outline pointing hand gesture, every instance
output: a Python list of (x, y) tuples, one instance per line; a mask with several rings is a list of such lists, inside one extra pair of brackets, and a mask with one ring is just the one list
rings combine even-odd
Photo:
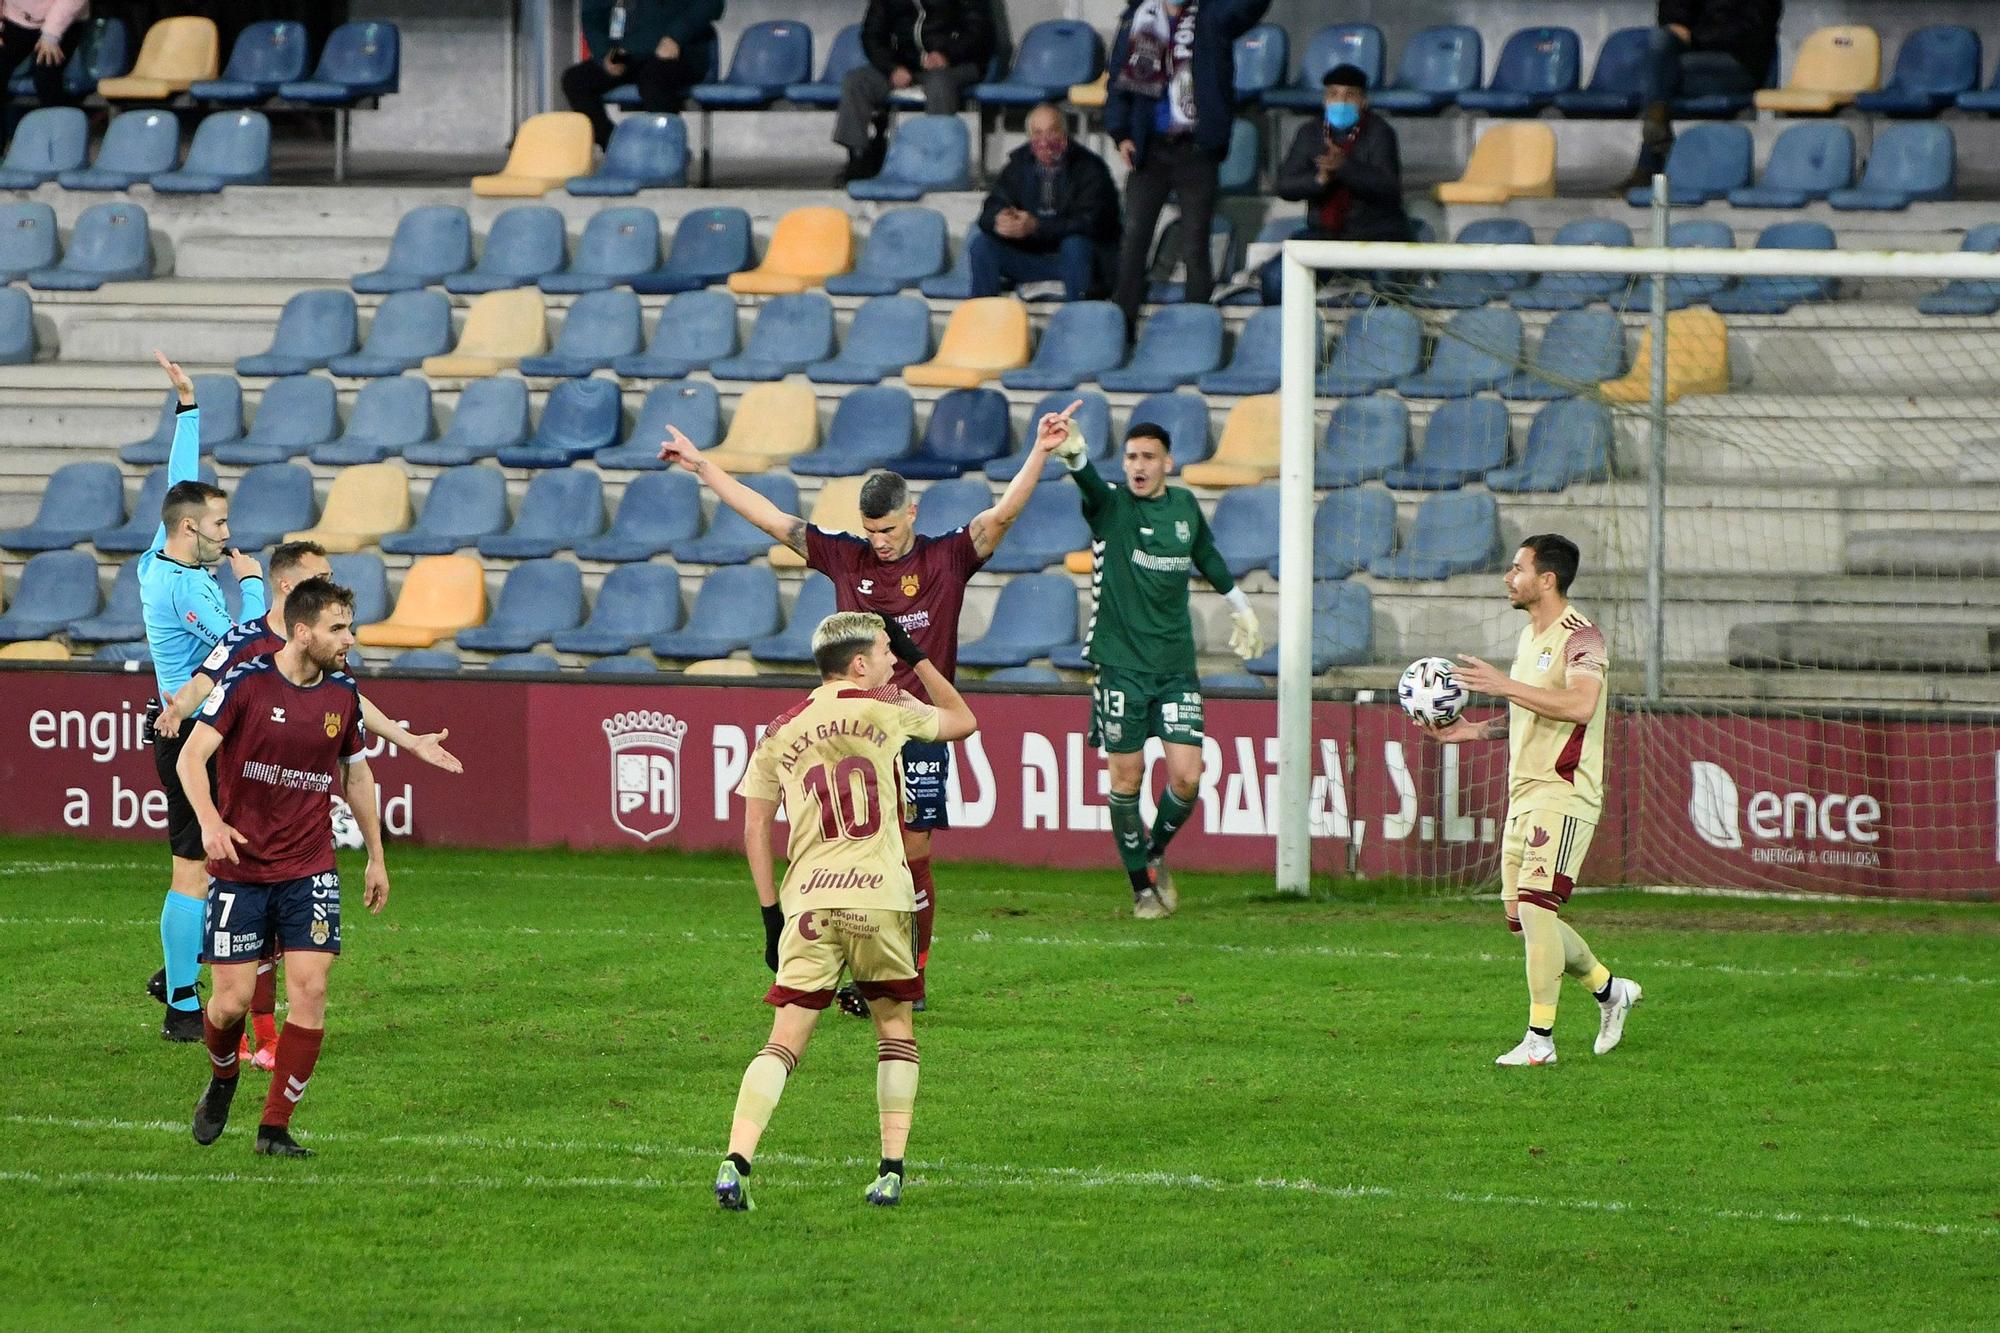
[(677, 464), (692, 472), (698, 471), (702, 453), (678, 427), (668, 423), (666, 440), (662, 442), (658, 455), (659, 460), (671, 464)]
[(192, 405), (195, 401), (195, 393), (193, 383), (179, 365), (171, 360), (160, 350), (156, 348), (153, 353), (157, 362), (166, 373), (172, 386), (176, 392), (182, 405)]

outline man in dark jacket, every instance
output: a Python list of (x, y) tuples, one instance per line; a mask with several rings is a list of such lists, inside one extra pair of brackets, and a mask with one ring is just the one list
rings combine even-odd
[(1123, 16), (1110, 54), (1105, 126), (1128, 165), (1126, 220), (1113, 296), (1133, 328), (1145, 293), (1149, 253), (1160, 212), (1170, 194), (1179, 203), (1185, 246), (1185, 298), (1192, 302), (1207, 302), (1214, 283), (1208, 237), (1217, 191), (1219, 167), (1227, 151), (1234, 114), (1234, 41), (1261, 20), (1270, 0), (1131, 0)]
[[(1280, 167), (1275, 187), (1280, 198), (1305, 203), (1306, 229), (1301, 235), (1310, 239), (1361, 241), (1408, 241), (1412, 230), (1403, 206), (1399, 146), (1396, 133), (1386, 120), (1368, 110), (1366, 74), (1356, 66), (1342, 64), (1324, 74), (1322, 119), (1300, 127)], [(1281, 263), (1272, 259), (1259, 272), (1265, 305), (1279, 303)]]
[(1669, 112), (1673, 98), (1728, 94), (1746, 94), (1762, 86), (1775, 55), (1783, 0), (1658, 0), (1658, 26), (1649, 36), (1647, 74), (1642, 94), (1642, 145), (1639, 161), (1625, 187), (1649, 184), (1651, 175), (1662, 169), (1673, 141)]
[(1066, 300), (1087, 300), (1102, 291), (1120, 238), (1116, 189), (1103, 159), (1069, 139), (1061, 110), (1046, 102), (1033, 109), (1027, 119), (1028, 143), (1013, 151), (989, 194), (977, 225), (967, 243), (973, 297), (998, 295), (1004, 285), (1061, 280)]
[(583, 0), (581, 26), (591, 58), (567, 69), (561, 81), (569, 107), (590, 117), (597, 144), (607, 144), (613, 125), (604, 108), (605, 94), (626, 82), (635, 83), (646, 111), (681, 111), (689, 89), (707, 78), (715, 48), (715, 21), (722, 16), (724, 0)]
[(994, 49), (994, 28), (988, 0), (870, 0), (862, 22), (862, 43), (868, 62), (849, 73), (844, 82), (832, 139), (849, 153), (840, 182), (872, 177), (880, 169), (891, 92), (921, 86), (929, 114), (955, 114), (960, 110), (965, 89), (982, 78)]

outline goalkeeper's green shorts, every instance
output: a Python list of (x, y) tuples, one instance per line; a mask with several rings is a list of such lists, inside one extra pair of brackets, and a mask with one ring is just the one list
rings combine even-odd
[(1133, 753), (1142, 750), (1148, 738), (1157, 735), (1164, 743), (1201, 746), (1204, 740), (1203, 703), (1197, 676), (1185, 673), (1151, 673), (1099, 666), (1093, 685), (1089, 742), (1113, 753)]

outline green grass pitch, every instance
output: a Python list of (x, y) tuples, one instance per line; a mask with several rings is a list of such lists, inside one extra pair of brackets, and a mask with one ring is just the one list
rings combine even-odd
[(156, 965), (163, 848), (19, 838), (0, 842), (0, 1319), (6, 1328), (732, 1327), (826, 1329), (1107, 1327), (1772, 1328), (1990, 1327), (2000, 1308), (2000, 907), (1766, 902), (1592, 894), (1569, 913), (1608, 964), (1646, 987), (1622, 1050), (1594, 1058), (1595, 1004), (1566, 981), (1555, 1068), (1496, 1070), (1525, 1022), (1522, 956), (1494, 903), (1427, 895), (1400, 885), (1328, 885), (1312, 902), (1277, 901), (1252, 877), (1182, 875), (1182, 911), (1168, 922), (1131, 921), (1120, 875), (944, 865), (910, 1185), (899, 1211), (862, 1204), (876, 1159), (873, 1045), (865, 1024), (828, 1013), (765, 1138), (750, 1216), (718, 1214), (710, 1188), (741, 1071), (768, 1031), (757, 912), (739, 861), (715, 856), (392, 849), (393, 899), (380, 919), (359, 911), (359, 862), (348, 861), (347, 953), (334, 972), (325, 1055), (294, 1125), (317, 1159), (276, 1163), (249, 1152), (266, 1076), (249, 1070), (231, 1130), (209, 1150), (190, 1141), (189, 1109), (207, 1074), (199, 1047), (164, 1045), (141, 984)]

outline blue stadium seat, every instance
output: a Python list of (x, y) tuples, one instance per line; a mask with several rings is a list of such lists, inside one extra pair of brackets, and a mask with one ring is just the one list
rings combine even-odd
[(1042, 101), (1063, 102), (1071, 86), (1093, 82), (1102, 68), (1105, 56), (1102, 39), (1088, 23), (1058, 19), (1036, 23), (1020, 38), (1012, 66), (1003, 80), (974, 84), (970, 96), (984, 106), (1028, 108)]
[(1860, 93), (1855, 104), (1861, 112), (1892, 117), (1930, 117), (1953, 105), (1960, 94), (1971, 92), (1977, 85), (1981, 62), (1981, 37), (1969, 27), (1947, 24), (1921, 27), (1904, 38), (1890, 78), (1880, 90)]
[[(1738, 123), (1718, 122), (1693, 125), (1677, 135), (1663, 169), (1668, 181), (1669, 203), (1675, 207), (1696, 207), (1708, 202), (1727, 198), (1731, 191), (1749, 187), (1753, 175), (1754, 147), (1749, 127)], [(1626, 194), (1627, 203), (1635, 207), (1651, 207), (1653, 202), (1651, 185), (1631, 187)]]
[(561, 664), (558, 658), (546, 652), (534, 651), (504, 654), (493, 658), (485, 664), (485, 671), (515, 674), (534, 674), (551, 675), (561, 673)]
[(1393, 489), (1451, 490), (1478, 479), (1490, 470), (1504, 466), (1508, 459), (1509, 421), (1506, 405), (1498, 399), (1484, 397), (1447, 401), (1435, 411), (1425, 429), (1422, 445), (1408, 464), (1388, 470), (1383, 481)]
[(927, 302), (916, 296), (885, 295), (869, 298), (855, 312), (845, 341), (837, 356), (806, 367), (807, 378), (817, 383), (869, 385), (900, 375), (905, 367), (928, 360), (932, 356), (931, 313)]
[[(1534, 278), (1526, 272), (1482, 272), (1446, 271), (1437, 274), (1434, 282), (1414, 288), (1407, 296), (1408, 304), (1418, 307), (1464, 309), (1483, 305), (1529, 286)], [(1482, 219), (1466, 224), (1456, 235), (1457, 244), (1526, 245), (1535, 243), (1533, 230), (1523, 219), (1502, 217)]]
[(124, 668), (130, 670), (142, 670), (150, 667), (152, 660), (149, 646), (144, 639), (131, 642), (109, 643), (102, 645), (92, 656), (93, 661), (116, 663), (135, 663), (139, 665)]
[(703, 580), (685, 627), (653, 637), (650, 647), (660, 657), (691, 660), (724, 657), (780, 630), (779, 598), (776, 577), (768, 566), (739, 564), (714, 570)]
[(122, 191), (174, 168), (179, 156), (179, 125), (172, 112), (156, 109), (134, 109), (115, 115), (107, 129), (91, 167), (61, 171), (56, 178), (65, 189), (91, 191)]
[(911, 451), (915, 435), (914, 404), (907, 390), (897, 385), (873, 385), (855, 390), (839, 400), (821, 447), (788, 460), (788, 469), (796, 476), (842, 477), (860, 475), (875, 467), (892, 465)]
[(35, 342), (32, 304), (26, 293), (16, 288), (0, 288), (0, 365), (30, 364), (35, 358)]
[(918, 500), (915, 530), (921, 535), (940, 537), (967, 525), (979, 514), (992, 506), (993, 498), (989, 485), (981, 476), (966, 476), (936, 483), (927, 488)]
[(1054, 668), (1030, 664), (1026, 665), (1000, 668), (989, 671), (984, 678), (988, 682), (1015, 685), (1061, 685), (1064, 678)]
[(33, 556), (24, 566), (5, 614), (0, 616), (0, 643), (48, 638), (74, 622), (96, 616), (101, 608), (96, 558), (84, 551), (50, 550)]
[[(1184, 250), (1181, 238), (1183, 227), (1182, 219), (1176, 216), (1163, 227), (1156, 239), (1148, 271), (1147, 300), (1159, 304), (1174, 304), (1184, 301), (1185, 281), (1177, 275), (1184, 271)], [(1212, 272), (1218, 276), (1234, 273), (1235, 222), (1228, 214), (1218, 211), (1210, 222), (1210, 252)]]
[(804, 665), (812, 662), (811, 640), (817, 625), (836, 610), (835, 592), (831, 581), (822, 573), (814, 571), (808, 573), (795, 598), (784, 630), (758, 639), (749, 644), (750, 655), (756, 661), (787, 665)]
[(1482, 73), (1483, 47), (1477, 29), (1456, 25), (1427, 27), (1415, 33), (1404, 47), (1393, 82), (1370, 92), (1370, 103), (1378, 110), (1391, 115), (1434, 115), (1448, 107), (1461, 93), (1479, 86)]
[(476, 543), (480, 555), (497, 558), (529, 559), (546, 557), (604, 532), (605, 522), (602, 482), (597, 473), (584, 469), (558, 469), (541, 472), (532, 479), (511, 527), (505, 532), (483, 537)]
[[(1246, 671), (1226, 671), (1206, 674), (1199, 677), (1201, 691), (1207, 695), (1233, 690), (1255, 690), (1262, 693), (1269, 693), (1271, 688), (1263, 679)], [(996, 681), (1004, 672), (989, 673), (986, 679)], [(1035, 670), (1031, 667), (1018, 670)]]
[(1236, 39), (1234, 46), (1234, 93), (1239, 105), (1253, 106), (1268, 92), (1278, 89), (1285, 83), (1289, 68), (1289, 35), (1283, 27), (1274, 23), (1260, 23)]
[(152, 276), (149, 220), (143, 208), (125, 201), (94, 205), (79, 216), (73, 228), (67, 250), (58, 264), (28, 273), (29, 286), (42, 290), (94, 291), (107, 282), (144, 280)]
[(977, 667), (1021, 666), (1075, 640), (1078, 633), (1078, 591), (1066, 574), (1029, 574), (1012, 579), (1003, 586), (985, 635), (961, 646), (958, 657), (959, 665)]
[(298, 292), (286, 301), (266, 353), (241, 358), (234, 364), (238, 375), (279, 376), (302, 374), (325, 367), (336, 357), (353, 353), (357, 346), (357, 311), (353, 296), (345, 290), (315, 289)]
[(1220, 309), (1205, 303), (1168, 306), (1156, 311), (1143, 325), (1125, 365), (1098, 374), (1098, 383), (1108, 392), (1156, 393), (1194, 383), (1203, 374), (1219, 367), (1222, 357), (1222, 322)]
[(934, 402), (919, 449), (889, 465), (899, 474), (910, 479), (940, 479), (956, 477), (966, 471), (983, 469), (985, 464), (1008, 453), (1013, 445), (1009, 407), (1005, 395), (995, 389), (949, 389)]
[[(68, 97), (79, 102), (90, 95), (102, 79), (124, 76), (133, 65), (128, 31), (122, 18), (78, 18), (74, 22), (84, 25), (84, 35), (64, 65), (62, 89)], [(22, 61), (9, 82), (9, 90), (15, 100), (36, 97), (30, 56)]]
[(965, 190), (972, 186), (970, 136), (965, 123), (955, 115), (922, 115), (901, 119), (890, 138), (887, 153), (878, 175), (850, 182), (846, 188), (853, 199), (871, 201), (914, 201), (933, 191), (943, 192)]
[(660, 262), (658, 217), (651, 209), (630, 206), (606, 209), (593, 216), (586, 225), (569, 267), (542, 275), (537, 285), (550, 294), (572, 294), (596, 291), (624, 284), (653, 271)]
[(1084, 671), (1093, 671), (1097, 668), (1085, 655), (1086, 644), (1080, 640), (1057, 648), (1050, 653), (1050, 660), (1054, 668), (1063, 670)]
[(387, 663), (386, 669), (392, 672), (418, 671), (458, 672), (461, 665), (460, 657), (455, 650), (436, 648), (419, 648), (406, 650), (398, 654)]
[(577, 628), (585, 618), (580, 568), (572, 561), (554, 559), (532, 559), (516, 566), (507, 574), (493, 610), (483, 625), (458, 631), (454, 638), (460, 648), (491, 652), (522, 652), (547, 641), (556, 633)]
[[(773, 544), (772, 538), (731, 510), (719, 508), (708, 531), (700, 536), (677, 542), (673, 549), (674, 559), (680, 562), (709, 565), (734, 565), (764, 556)], [(769, 500), (786, 514), (802, 513), (796, 486), (788, 474), (747, 475), (739, 480)]]
[(461, 392), (449, 427), (439, 439), (410, 447), (403, 455), (407, 461), (421, 465), (453, 467), (496, 456), (499, 450), (525, 442), (529, 434), (529, 400), (525, 382), (516, 377), (493, 377), (469, 382)]
[(948, 269), (947, 223), (939, 212), (930, 208), (912, 207), (888, 211), (873, 221), (853, 272), (831, 276), (823, 284), (828, 295), (876, 296), (900, 292)]
[(1385, 43), (1380, 28), (1368, 23), (1334, 24), (1321, 29), (1309, 41), (1302, 56), (1297, 78), (1291, 85), (1266, 92), (1261, 99), (1266, 106), (1287, 110), (1317, 113), (1323, 101), (1322, 76), (1330, 69), (1341, 64), (1351, 64), (1363, 70), (1371, 89), (1377, 89), (1382, 85), (1385, 62)]
[(507, 209), (495, 217), (478, 260), (470, 270), (449, 274), (442, 280), (448, 293), (472, 295), (531, 285), (563, 266), (567, 252), (563, 214), (546, 205), (521, 205)]
[(1857, 188), (1832, 190), (1826, 200), (1836, 210), (1898, 211), (1915, 201), (1951, 199), (1955, 194), (1955, 140), (1952, 130), (1941, 123), (1893, 123), (1873, 140), (1863, 177)]
[(660, 268), (632, 280), (630, 285), (641, 294), (671, 294), (692, 291), (724, 282), (730, 274), (750, 267), (753, 262), (751, 231), (747, 212), (735, 207), (700, 208), (684, 216), (676, 228), (672, 243)]
[(150, 183), (155, 192), (170, 194), (215, 194), (232, 185), (258, 185), (270, 183), (271, 131), (268, 120), (261, 111), (218, 111), (204, 118), (197, 128), (182, 168), (153, 176)]
[(649, 657), (631, 654), (596, 658), (584, 664), (583, 671), (586, 675), (614, 677), (623, 676), (658, 676), (661, 670)]
[[(160, 466), (152, 469), (142, 482), (138, 497), (123, 525), (94, 533), (91, 538), (92, 545), (101, 553), (118, 554), (143, 552), (151, 546), (162, 519), (162, 506), (167, 489), (167, 468)], [(216, 484), (216, 473), (205, 463), (199, 468), (198, 479), (209, 484)]]
[(622, 422), (622, 404), (618, 382), (601, 378), (576, 378), (560, 381), (548, 395), (532, 436), (523, 444), (499, 449), (498, 460), (505, 467), (536, 468), (565, 468), (616, 443)]
[[(1094, 391), (1060, 389), (1047, 394), (1036, 403), (1029, 413), (1021, 447), (1011, 454), (988, 463), (983, 470), (990, 480), (1011, 481), (1030, 458), (1039, 421), (1043, 415), (1064, 410), (1073, 402), (1082, 402), (1071, 419), (1083, 433), (1093, 462), (1098, 462), (1100, 474), (1108, 470), (1101, 460), (1110, 459), (1115, 443), (1110, 425), (1109, 406), (1103, 395)], [(1047, 483), (1059, 477), (1064, 469), (1061, 463), (1052, 459), (1044, 463), (1041, 481)], [(1116, 474), (1115, 464), (1109, 471)]]
[(638, 354), (615, 359), (613, 369), (620, 377), (677, 380), (707, 369), (713, 362), (734, 355), (738, 350), (737, 308), (733, 297), (725, 291), (689, 290), (673, 297), (663, 310), (649, 348)]
[(708, 373), (719, 379), (774, 381), (805, 369), (810, 364), (832, 358), (835, 349), (833, 307), (828, 297), (815, 291), (772, 296), (759, 305), (757, 317), (741, 354), (712, 361)]
[(1236, 487), (1225, 492), (1212, 513), (1210, 521), (1217, 548), (1233, 576), (1239, 579), (1254, 570), (1267, 568), (1278, 555), (1280, 490), (1276, 485)]
[(1383, 305), (1361, 311), (1350, 317), (1316, 386), (1319, 396), (1359, 397), (1384, 389), (1417, 369), (1421, 356), (1422, 326), (1414, 314), (1395, 306)]
[(1421, 372), (1397, 378), (1395, 392), (1409, 398), (1446, 399), (1463, 398), (1494, 387), (1514, 373), (1522, 358), (1522, 328), (1519, 315), (1505, 308), (1463, 310), (1452, 316), (1438, 335), (1429, 365)]
[(1624, 331), (1616, 315), (1608, 311), (1580, 310), (1560, 312), (1545, 328), (1531, 364), (1502, 381), (1498, 388), (1503, 399), (1539, 401), (1568, 398), (1582, 392), (1593, 392), (1598, 384), (1621, 375), (1625, 369)]
[[(357, 626), (377, 622), (388, 618), (390, 603), (386, 568), (380, 556), (373, 552), (366, 551), (357, 553), (333, 554), (328, 557), (334, 582), (350, 589), (355, 594), (354, 622)], [(236, 602), (231, 600), (232, 616), (239, 614)], [(230, 597), (230, 588), (225, 584), (225, 595)]]
[(1727, 199), (1734, 207), (1797, 208), (1852, 184), (1855, 148), (1851, 131), (1846, 125), (1830, 121), (1796, 124), (1785, 129), (1774, 142), (1757, 185), (1728, 191)]
[[(241, 440), (215, 446), (216, 461), (233, 466), (249, 466), (286, 461), (308, 454), (312, 448), (335, 439), (339, 429), (335, 385), (328, 379), (304, 374), (275, 379), (264, 389), (256, 418)], [(171, 438), (170, 405), (163, 414), (167, 436), (159, 442), (159, 458), (164, 461)], [(208, 409), (197, 382), (198, 401), (203, 401), (203, 429), (207, 428)]]
[(97, 614), (72, 621), (65, 631), (71, 640), (87, 643), (122, 644), (143, 640), (145, 636), (142, 602), (137, 575), (137, 557), (126, 561), (120, 566), (102, 610)]
[[(1338, 666), (1365, 663), (1373, 658), (1373, 615), (1371, 594), (1365, 586), (1343, 580), (1316, 580), (1313, 588), (1311, 672), (1316, 675)], [(1278, 647), (1274, 642), (1269, 651), (1245, 664), (1247, 671), (1261, 677), (1275, 677), (1278, 673)]]
[(1195, 386), (1204, 394), (1254, 395), (1277, 391), (1280, 379), (1281, 310), (1276, 306), (1257, 310), (1239, 329), (1230, 363), (1227, 367), (1202, 373)]
[(351, 107), (366, 100), (399, 91), (400, 54), (400, 32), (392, 22), (350, 21), (336, 28), (329, 37), (311, 78), (281, 84), (278, 94), (287, 100), (320, 106)]
[(831, 110), (838, 105), (846, 75), (868, 62), (861, 38), (861, 24), (844, 25), (835, 35), (828, 49), (826, 59), (819, 80), (790, 83), (784, 90), (784, 99), (796, 105)]
[(677, 542), (694, 537), (700, 530), (701, 511), (700, 486), (691, 475), (681, 471), (637, 475), (628, 483), (610, 526), (600, 535), (578, 543), (576, 549), (580, 558), (615, 563), (648, 561), (668, 553)]
[(1486, 472), (1485, 481), (1488, 490), (1507, 493), (1560, 492), (1572, 483), (1605, 481), (1609, 476), (1609, 463), (1613, 441), (1613, 425), (1608, 408), (1598, 399), (1572, 398), (1548, 404), (1534, 417), (1519, 464)]
[(638, 296), (628, 290), (610, 289), (585, 292), (568, 309), (555, 344), (548, 353), (522, 358), (518, 369), (523, 376), (546, 377), (582, 377), (610, 367), (620, 358), (639, 354), (643, 343), (642, 313)]
[[(1984, 316), (2000, 312), (2000, 281), (1954, 280), (1918, 299), (1917, 310), (1923, 314)], [(2000, 223), (1988, 223), (1973, 228), (1967, 232), (1960, 247), (1962, 251), (1974, 253), (2000, 253)]]
[[(1080, 495), (1074, 483), (1065, 479), (1036, 487), (1015, 524), (1007, 532), (985, 567), (988, 572), (1026, 574), (1063, 562), (1071, 552), (1089, 549), (1092, 535), (1081, 511)], [(1075, 636), (1073, 630), (1055, 643), (1069, 643)], [(961, 654), (961, 664), (968, 664)]]
[(1958, 94), (1954, 101), (1958, 109), (1975, 113), (2000, 114), (2000, 65), (1996, 65), (1991, 81), (1985, 88), (1977, 88)]
[(391, 293), (377, 308), (360, 351), (333, 357), (326, 365), (333, 374), (351, 378), (378, 378), (418, 370), (424, 358), (447, 353), (453, 345), (450, 302), (443, 292), (414, 288)]
[(671, 564), (631, 563), (612, 570), (603, 581), (588, 619), (578, 627), (558, 629), (550, 638), (557, 651), (597, 655), (626, 654), (647, 645), (653, 637), (676, 630), (680, 626), (681, 604), (678, 573)]
[(261, 20), (246, 25), (237, 36), (227, 62), (218, 79), (197, 81), (188, 89), (191, 100), (201, 104), (234, 107), (255, 105), (276, 95), (282, 84), (303, 79), (308, 60), (308, 36), (303, 24), (295, 21)]
[(1401, 399), (1382, 395), (1347, 398), (1336, 405), (1315, 455), (1315, 486), (1319, 488), (1350, 487), (1381, 478), (1390, 468), (1402, 465), (1409, 452), (1409, 419), (1407, 406)]
[(36, 519), (28, 526), (0, 532), (0, 547), (20, 551), (50, 551), (68, 548), (90, 540), (95, 532), (121, 527), (126, 517), (122, 478), (116, 465), (108, 462), (75, 462), (58, 467), (42, 487)]
[(571, 178), (565, 187), (570, 195), (581, 197), (623, 197), (635, 195), (642, 189), (677, 188), (686, 186), (689, 153), (685, 123), (678, 114), (667, 112), (637, 112), (620, 118), (594, 174)]
[(919, 290), (926, 297), (943, 300), (967, 300), (973, 298), (969, 253), (965, 246), (961, 245), (949, 271), (924, 279), (919, 284)]
[(1612, 31), (1601, 45), (1590, 81), (1581, 89), (1559, 92), (1553, 100), (1555, 108), (1567, 118), (1625, 119), (1639, 115), (1649, 59), (1647, 48), (1652, 28), (1630, 27)]
[(1495, 502), (1490, 494), (1481, 493), (1430, 495), (1420, 506), (1407, 539), (1397, 553), (1371, 559), (1367, 572), (1378, 578), (1402, 580), (1442, 580), (1453, 575), (1493, 569), (1498, 561), (1500, 539)]
[(1026, 390), (1067, 390), (1123, 364), (1126, 358), (1126, 329), (1120, 308), (1108, 301), (1080, 301), (1056, 307), (1028, 365), (1002, 373), (1001, 382), (1006, 388)]
[[(1143, 422), (1158, 425), (1167, 431), (1176, 468), (1207, 460), (1212, 451), (1208, 403), (1194, 393), (1176, 391), (1149, 395), (1134, 406), (1126, 425), (1126, 432)], [(1124, 434), (1119, 434), (1097, 470), (1117, 482), (1123, 482), (1122, 462)]]
[(454, 205), (427, 205), (410, 210), (399, 219), (383, 267), (354, 275), (349, 285), (358, 293), (387, 293), (441, 284), (449, 277), (473, 268), (473, 248), (470, 220), (464, 208)]
[[(244, 435), (241, 387), (233, 376), (203, 374), (192, 377), (201, 416), (198, 444), (200, 454), (209, 455), (238, 441)], [(136, 465), (165, 464), (169, 459), (178, 411), (178, 397), (173, 391), (166, 391), (153, 434), (147, 439), (123, 446), (119, 451), (120, 462)], [(223, 462), (231, 462), (230, 458), (217, 458)]]
[(476, 545), (480, 539), (503, 532), (509, 524), (505, 473), (491, 465), (463, 465), (445, 469), (433, 480), (422, 507), (410, 529), (381, 537), (381, 550), (393, 554), (414, 556), (450, 554)]
[[(1781, 314), (1800, 302), (1833, 299), (1837, 285), (1834, 278), (1769, 276), (1760, 275), (1742, 278), (1730, 288), (1709, 298), (1709, 307), (1720, 313), (1751, 314)], [(1834, 232), (1822, 222), (1796, 221), (1770, 225), (1759, 234), (1755, 249), (1830, 250), (1838, 249)]]
[(59, 256), (59, 234), (53, 209), (46, 203), (24, 201), (0, 206), (0, 280), (9, 283), (20, 281), (30, 273), (50, 268), (56, 264)]
[(804, 21), (778, 20), (750, 24), (739, 36), (726, 76), (718, 82), (695, 84), (689, 96), (703, 109), (750, 110), (767, 108), (785, 95), (786, 86), (811, 79), (812, 33)]
[(89, 134), (87, 116), (76, 107), (43, 107), (31, 111), (19, 121), (0, 167), (0, 190), (30, 190), (56, 179), (61, 172), (81, 169), (86, 159)]
[(252, 467), (235, 483), (230, 502), (231, 543), (245, 551), (259, 550), (280, 543), (287, 533), (309, 530), (318, 516), (311, 470), (294, 463), (273, 463)]
[(1491, 83), (1485, 88), (1468, 88), (1457, 95), (1458, 106), (1470, 112), (1500, 116), (1533, 116), (1552, 105), (1558, 95), (1576, 90), (1580, 74), (1580, 43), (1577, 33), (1568, 27), (1527, 27), (1511, 35), (1501, 49)]
[(682, 431), (697, 448), (711, 448), (721, 437), (721, 416), (719, 396), (714, 385), (703, 381), (669, 381), (656, 385), (643, 400), (636, 423), (624, 443), (599, 450), (594, 457), (598, 467), (659, 472), (668, 466), (657, 457), (669, 423)]
[[(1713, 220), (1670, 223), (1667, 237), (1669, 248), (1734, 249), (1734, 231), (1727, 223)], [(1674, 310), (1701, 303), (1730, 287), (1736, 279), (1726, 275), (1674, 275), (1669, 277), (1667, 287), (1668, 308)], [(1611, 295), (1609, 302), (1613, 309), (1640, 312), (1650, 311), (1651, 282), (1639, 278), (1623, 291)]]
[(311, 448), (310, 457), (315, 464), (338, 466), (382, 462), (432, 438), (434, 423), (429, 382), (420, 376), (398, 376), (368, 381), (360, 390), (341, 435), (332, 442)]
[[(1622, 294), (1634, 281), (1621, 274), (1545, 272), (1529, 287), (1509, 294), (1508, 301), (1516, 309), (1556, 311), (1578, 309)], [(1630, 227), (1619, 221), (1597, 218), (1582, 218), (1563, 224), (1553, 237), (1553, 245), (1628, 247), (1634, 245)]]
[(1233, 121), (1226, 154), (1218, 169), (1218, 189), (1225, 195), (1256, 193), (1263, 153), (1258, 120), (1240, 117)]

